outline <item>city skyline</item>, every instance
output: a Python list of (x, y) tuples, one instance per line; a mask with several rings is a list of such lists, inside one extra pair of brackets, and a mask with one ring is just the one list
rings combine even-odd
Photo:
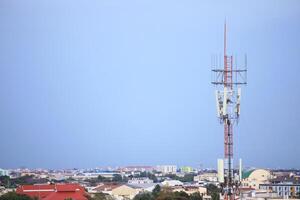
[(297, 146), (300, 140), (297, 127), (299, 119), (300, 86), (298, 57), (300, 50), (300, 1), (250, 1), (229, 3), (191, 0), (187, 1), (90, 1), (31, 1), (23, 2), (15, 1), (2, 1), (0, 8), (0, 22), (1, 26), (0, 47), (0, 89), (2, 93), (0, 101), (0, 119), (1, 145), (0, 168), (16, 168), (22, 166), (33, 168), (84, 168), (100, 166), (150, 165), (167, 164), (199, 166), (216, 168), (218, 158), (223, 158), (223, 126), (217, 123), (216, 115), (214, 89), (211, 85), (211, 56), (216, 52), (222, 54), (223, 44), (223, 23), (227, 21), (227, 38), (228, 52), (239, 57), (248, 56), (248, 84), (242, 95), (241, 119), (238, 127), (234, 128), (234, 142), (235, 166), (240, 157), (245, 165), (266, 168), (300, 168), (300, 160), (296, 159), (300, 154), (300, 150)]

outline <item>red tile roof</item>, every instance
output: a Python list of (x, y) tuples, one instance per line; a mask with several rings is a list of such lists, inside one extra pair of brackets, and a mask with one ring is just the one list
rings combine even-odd
[(75, 191), (77, 192), (58, 192), (52, 193), (42, 200), (64, 200), (70, 198), (73, 200), (87, 200), (87, 198), (83, 195), (86, 194), (79, 191)]
[(24, 194), (29, 196), (33, 198), (34, 197), (39, 197), (37, 198), (42, 199), (49, 195), (51, 193), (55, 192), (55, 185), (50, 185), (38, 184), (36, 185), (22, 185), (17, 188), (16, 192), (19, 194)]
[(67, 198), (71, 198), (75, 200), (88, 200), (85, 196), (86, 193), (83, 187), (77, 184), (54, 184), (50, 185), (22, 185), (17, 188), (16, 192), (19, 194), (23, 194), (27, 195), (31, 197), (38, 197), (38, 199), (43, 200), (58, 200), (62, 199), (63, 200)]
[(57, 192), (69, 192), (82, 191), (80, 192), (84, 191), (83, 192), (85, 191), (83, 187), (77, 184), (56, 184), (56, 188)]
[[(21, 185), (22, 190), (50, 190), (48, 189), (53, 190), (55, 189), (55, 185), (53, 184), (37, 184), (33, 185)], [(21, 187), (17, 188), (20, 189), (20, 188)]]

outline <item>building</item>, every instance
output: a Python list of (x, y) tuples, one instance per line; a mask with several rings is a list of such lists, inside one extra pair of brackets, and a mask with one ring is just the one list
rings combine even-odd
[(184, 166), (180, 168), (180, 172), (185, 173), (192, 173), (193, 172), (193, 168), (189, 166)]
[(156, 170), (164, 174), (175, 174), (177, 171), (177, 166), (175, 165), (159, 165), (161, 166), (157, 166)]
[(102, 193), (110, 195), (112, 195), (112, 190), (116, 188), (121, 186), (123, 184), (113, 183), (103, 183), (95, 187), (91, 188), (88, 189), (88, 192), (91, 193)]
[(114, 175), (118, 174), (121, 175), (120, 173), (114, 172), (97, 172), (93, 173), (77, 173), (70, 177), (77, 180), (83, 180), (87, 179), (96, 178), (99, 176), (101, 176), (105, 178), (110, 179), (112, 180), (114, 176)]
[(194, 177), (194, 181), (197, 182), (201, 182), (205, 181), (210, 182), (217, 182), (218, 180), (218, 174), (216, 173), (205, 173), (198, 175)]
[(177, 180), (164, 180), (161, 184), (164, 186), (172, 187), (177, 186), (183, 186), (183, 183), (181, 181)]
[(17, 188), (16, 192), (19, 194), (23, 194), (31, 197), (32, 198), (36, 198), (39, 200), (64, 200), (69, 198), (70, 199), (83, 200), (87, 200), (86, 195), (86, 193), (83, 187), (77, 184), (37, 184), (35, 185), (22, 185)]
[(279, 196), (283, 198), (293, 198), (298, 197), (298, 196), (300, 193), (300, 179), (297, 177), (288, 175), (286, 176), (281, 176), (270, 180), (270, 183), (264, 184), (260, 184), (259, 187), (261, 189), (267, 190), (271, 192), (271, 191), (277, 193), (278, 195)]
[(241, 182), (243, 187), (248, 187), (256, 189), (259, 189), (259, 185), (261, 184), (265, 184), (269, 183), (269, 179), (270, 181), (273, 177), (272, 174), (269, 170), (261, 169), (254, 169), (256, 170), (251, 170), (243, 173), (242, 178), (243, 178)]
[(277, 200), (281, 199), (277, 194), (273, 192), (268, 192), (270, 191), (259, 189), (261, 190), (250, 189), (252, 188), (248, 188), (245, 190), (240, 190), (240, 196), (239, 194), (240, 199), (247, 200), (265, 200), (270, 199)]
[(126, 184), (129, 186), (136, 189), (137, 190), (139, 190), (139, 192), (152, 192), (153, 190), (156, 186), (156, 185), (163, 186), (159, 183), (142, 183), (140, 184)]
[(156, 169), (154, 168), (156, 167), (148, 166), (125, 166), (127, 167), (122, 167), (118, 169), (119, 171), (126, 172), (151, 172)]
[(141, 190), (128, 185), (122, 185), (118, 187), (117, 187), (113, 189), (112, 188), (111, 195), (116, 199), (118, 200), (133, 199), (139, 192)]
[(149, 184), (153, 183), (153, 180), (150, 179), (146, 177), (143, 177), (139, 178), (133, 178), (130, 180), (128, 180), (128, 184)]
[(0, 176), (9, 176), (9, 171), (7, 170), (1, 169), (0, 167)]
[(224, 160), (222, 159), (218, 159), (218, 180), (221, 184), (222, 183), (224, 182)]
[(278, 195), (279, 196), (283, 198), (294, 198), (298, 196), (297, 194), (300, 193), (300, 182), (299, 184), (287, 183), (271, 183), (269, 184), (260, 184), (259, 187), (260, 189), (267, 190), (271, 192), (276, 192)]
[(239, 181), (243, 180), (242, 179), (243, 168), (242, 163), (242, 159), (239, 159)]
[(135, 195), (142, 191), (145, 191), (140, 187), (138, 187), (134, 185), (125, 184), (111, 183), (104, 183), (92, 188), (89, 189), (89, 193), (93, 194), (98, 193), (103, 193), (112, 196), (114, 199), (119, 200), (129, 199), (133, 199)]

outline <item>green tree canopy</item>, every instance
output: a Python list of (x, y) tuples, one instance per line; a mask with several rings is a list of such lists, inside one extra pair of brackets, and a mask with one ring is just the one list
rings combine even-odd
[(123, 180), (122, 176), (119, 174), (114, 174), (113, 177), (112, 181), (117, 182), (122, 182)]
[(144, 193), (140, 193), (135, 196), (133, 200), (154, 200), (155, 199), (151, 193), (147, 192), (142, 192)]
[(1, 196), (0, 195), (0, 200), (33, 200), (33, 199), (26, 195), (22, 195), (18, 194), (15, 192), (9, 192), (5, 194)]
[(157, 198), (155, 199), (158, 200), (189, 200), (189, 195), (186, 193), (182, 191), (180, 192), (172, 192), (171, 189), (167, 188), (164, 188), (159, 194)]
[(212, 184), (209, 184), (207, 187), (208, 196), (209, 195), (211, 195), (212, 199), (213, 200), (218, 200), (220, 199), (220, 195), (221, 189), (216, 186)]
[(160, 185), (157, 184), (153, 190), (152, 189), (152, 194), (154, 198), (157, 198), (158, 197), (160, 192), (161, 192), (161, 188)]
[(190, 173), (186, 174), (182, 177), (180, 177), (174, 174), (169, 174), (165, 176), (174, 180), (178, 180), (182, 182), (192, 182), (194, 179), (195, 174), (193, 173)]
[(191, 194), (189, 199), (192, 200), (202, 200), (203, 199), (199, 192), (197, 192), (192, 194)]

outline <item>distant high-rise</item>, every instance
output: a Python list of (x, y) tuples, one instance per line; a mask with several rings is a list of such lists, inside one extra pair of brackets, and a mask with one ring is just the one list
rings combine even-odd
[(218, 159), (218, 180), (221, 184), (222, 183), (224, 182), (224, 160), (222, 159)]
[(163, 173), (164, 174), (175, 174), (177, 171), (177, 166), (175, 165), (159, 165), (161, 166), (157, 166), (156, 170)]
[(1, 169), (0, 167), (0, 176), (9, 176), (9, 171), (7, 170)]
[(239, 162), (239, 179), (241, 182), (242, 178), (243, 168), (242, 164), (242, 160), (240, 157)]

